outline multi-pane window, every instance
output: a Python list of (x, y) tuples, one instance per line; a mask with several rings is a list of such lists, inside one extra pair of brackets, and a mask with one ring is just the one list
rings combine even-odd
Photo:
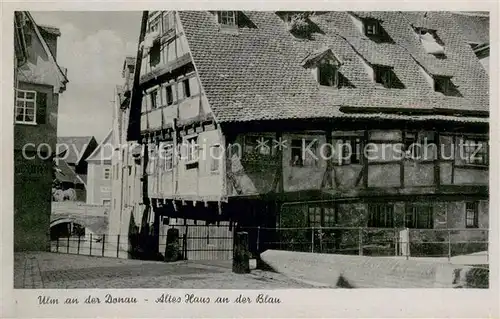
[(219, 19), (219, 23), (224, 26), (236, 26), (236, 11), (220, 11), (218, 15)]
[(399, 80), (394, 72), (392, 67), (379, 65), (375, 65), (373, 66), (374, 74), (374, 78), (375, 82), (381, 84), (386, 88), (404, 88), (404, 86)]
[(104, 178), (105, 180), (109, 180), (111, 177), (111, 169), (109, 168), (104, 168)]
[(158, 108), (159, 105), (158, 100), (159, 95), (157, 90), (155, 90), (150, 93), (151, 103), (152, 109), (154, 109)]
[(318, 73), (319, 81), (320, 85), (324, 86), (339, 87), (339, 76), (338, 67), (330, 62), (330, 61), (325, 59), (320, 62), (318, 69)]
[(218, 172), (219, 170), (221, 158), (221, 149), (220, 145), (215, 145), (211, 147), (210, 154), (210, 171), (213, 172)]
[(291, 166), (308, 167), (312, 167), (317, 166), (318, 162), (317, 149), (317, 143), (316, 141), (297, 139), (291, 140)]
[(159, 16), (150, 22), (150, 32), (156, 32), (160, 33), (161, 31), (161, 20), (162, 16), (160, 14)]
[(486, 141), (483, 140), (465, 139), (463, 140), (462, 149), (463, 159), (466, 164), (472, 165), (476, 165), (487, 166), (489, 161), (488, 156), (488, 145)]
[(164, 171), (168, 171), (172, 170), (173, 166), (173, 148), (172, 144), (168, 144), (163, 146), (162, 147), (162, 152), (161, 154), (163, 163), (162, 167), (163, 166)]
[(186, 139), (187, 160), (187, 162), (192, 162), (197, 160), (198, 159), (197, 156), (196, 151), (197, 153), (197, 143), (196, 145), (197, 138), (195, 137), (191, 137), (193, 138)]
[(31, 123), (36, 124), (36, 91), (17, 90), (16, 101), (16, 122), (21, 123)]
[(271, 156), (275, 154), (275, 149), (273, 146), (273, 139), (269, 137), (257, 136), (253, 135), (249, 135), (244, 137), (244, 147), (243, 151), (245, 155), (254, 155), (267, 156)]
[(415, 204), (411, 203), (406, 205), (405, 226), (408, 228), (425, 229), (429, 229), (433, 228), (433, 216), (432, 205), (426, 204)]
[(466, 225), (467, 228), (478, 228), (478, 202), (466, 202), (466, 209), (465, 213)]
[(167, 86), (166, 89), (166, 99), (167, 105), (172, 105), (173, 103), (173, 93), (172, 86)]
[(309, 227), (320, 227), (321, 225), (321, 220), (322, 208), (317, 206), (308, 206), (308, 213)]
[(333, 207), (309, 206), (307, 208), (308, 215), (307, 218), (308, 223), (308, 227), (335, 227), (337, 224), (337, 218), (336, 209)]
[(161, 61), (161, 45), (160, 41), (155, 41), (155, 42), (152, 47), (151, 47), (149, 52), (150, 58), (150, 66), (153, 67), (157, 66)]
[(372, 36), (375, 35), (375, 36), (379, 34), (379, 24), (377, 21), (371, 20), (372, 21), (367, 21), (365, 24), (365, 31), (366, 35)]
[(368, 204), (368, 227), (375, 227), (386, 228), (393, 227), (394, 223), (394, 206), (391, 204)]
[(174, 18), (174, 13), (171, 11), (164, 13), (163, 20), (163, 31), (166, 32), (175, 29)]
[(340, 165), (359, 164), (361, 163), (361, 142), (359, 138), (353, 138), (348, 139), (344, 139), (338, 140), (338, 144), (341, 149), (337, 150), (342, 154), (341, 162), (340, 160)]
[(189, 79), (186, 79), (182, 81), (183, 84), (184, 94), (186, 98), (191, 96), (190, 86)]

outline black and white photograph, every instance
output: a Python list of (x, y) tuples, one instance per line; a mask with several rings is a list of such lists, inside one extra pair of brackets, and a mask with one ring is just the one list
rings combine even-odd
[[(214, 10), (56, 11), (13, 11), (13, 99), (2, 106), (13, 105), (13, 246), (13, 274), (13, 290), (48, 289), (162, 289), (161, 302), (205, 303), (205, 297), (169, 294), (170, 289), (235, 289), (242, 290), (396, 288), (490, 289), (491, 233), (490, 181), (490, 11), (222, 11)], [(278, 304), (284, 301), (262, 293), (255, 302)], [(41, 295), (36, 302), (40, 306), (64, 302)]]

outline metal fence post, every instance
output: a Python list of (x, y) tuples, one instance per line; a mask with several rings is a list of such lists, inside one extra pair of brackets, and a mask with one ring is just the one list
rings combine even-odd
[(89, 249), (90, 247), (89, 252), (89, 256), (92, 256), (92, 232), (90, 235), (90, 240), (89, 244), (90, 242), (89, 247), (90, 245)]
[(117, 254), (117, 258), (119, 258), (119, 254), (120, 240), (120, 234), (118, 234), (117, 237), (117, 248), (116, 252)]
[(314, 227), (311, 227), (311, 252), (314, 253)]
[(407, 235), (406, 237), (407, 241), (405, 245), (406, 245), (406, 260), (410, 260), (409, 259), (411, 252), (410, 253), (411, 242), (411, 233), (408, 227), (404, 230), (406, 230)]
[(68, 234), (67, 241), (67, 253), (69, 254), (70, 239), (70, 237)]
[(105, 239), (106, 235), (104, 234), (103, 233), (102, 242), (102, 257), (104, 257), (105, 249)]
[(451, 232), (449, 228), (448, 230), (448, 261), (452, 260), (451, 259)]
[(56, 252), (59, 252), (59, 237), (57, 237), (56, 242)]
[(394, 245), (395, 247), (394, 256), (398, 256), (398, 248), (399, 244), (398, 237), (398, 232), (396, 228), (394, 228)]
[(358, 237), (359, 235), (358, 246), (358, 252), (359, 256), (363, 256), (363, 231), (362, 227), (359, 227), (359, 232)]
[(257, 229), (257, 238), (256, 249), (258, 254), (260, 253), (260, 249), (259, 251), (260, 245), (260, 226), (258, 226)]
[(77, 255), (79, 255), (80, 251), (81, 236), (79, 234), (78, 238), (77, 251)]

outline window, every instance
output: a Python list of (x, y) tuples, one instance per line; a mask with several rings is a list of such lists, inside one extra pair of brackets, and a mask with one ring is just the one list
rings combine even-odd
[(172, 11), (164, 13), (163, 20), (163, 31), (164, 33), (169, 31), (175, 29), (174, 19), (174, 15)]
[(337, 66), (333, 65), (330, 61), (322, 60), (318, 68), (318, 73), (319, 81), (320, 85), (327, 86), (339, 87), (339, 74)]
[(166, 95), (167, 105), (172, 105), (173, 103), (173, 93), (172, 86), (167, 86), (166, 89)]
[(197, 151), (197, 147), (196, 140), (197, 142), (197, 137), (193, 137), (186, 140), (187, 154), (187, 162), (191, 162), (196, 161), (198, 160), (196, 152)]
[(36, 99), (37, 91), (31, 91), (17, 90), (16, 101), (16, 123), (25, 123), (36, 124)]
[(382, 21), (376, 19), (372, 19), (368, 18), (367, 19), (363, 19), (364, 25), (364, 34), (368, 37), (374, 41), (379, 42), (392, 42), (391, 38), (387, 33), (382, 26)]
[(159, 105), (158, 100), (158, 92), (159, 91), (155, 90), (150, 93), (151, 105), (153, 110), (154, 109), (158, 108)]
[(135, 68), (135, 66), (134, 65), (130, 65), (128, 66), (129, 74), (134, 74)]
[(321, 207), (313, 206), (308, 206), (308, 221), (309, 227), (320, 227), (321, 225)]
[(415, 28), (415, 31), (418, 35), (424, 49), (426, 53), (431, 54), (439, 58), (445, 58), (444, 48), (444, 44), (438, 36), (436, 30), (434, 30), (423, 28)]
[(448, 96), (461, 96), (460, 92), (459, 92), (457, 87), (455, 86), (451, 80), (451, 77), (445, 76), (434, 76), (434, 90)]
[(183, 83), (184, 93), (185, 97), (189, 97), (191, 96), (190, 87), (189, 79), (187, 79), (183, 81)]
[(109, 168), (104, 168), (104, 176), (103, 176), (105, 180), (109, 180), (111, 176), (111, 169)]
[(102, 205), (106, 206), (110, 206), (111, 202), (111, 200), (109, 199), (103, 199), (102, 201)]
[(466, 202), (465, 213), (466, 224), (466, 228), (478, 228), (478, 202)]
[(374, 68), (374, 72), (375, 82), (381, 84), (386, 88), (397, 88), (401, 89), (405, 87), (404, 86), (399, 80), (393, 70), (393, 68), (388, 66), (374, 65), (373, 70)]
[(173, 169), (173, 147), (171, 144), (164, 147), (162, 157), (163, 155), (164, 163), (163, 167), (165, 171), (169, 171)]
[(406, 209), (405, 227), (409, 228), (424, 229), (433, 229), (433, 216), (432, 205), (424, 204), (416, 204), (410, 203), (412, 204), (407, 204)]
[(313, 167), (317, 166), (318, 162), (317, 155), (317, 145), (316, 141), (297, 139), (291, 141), (291, 166), (306, 167)]
[(375, 227), (386, 228), (393, 227), (393, 214), (394, 208), (392, 204), (369, 204), (368, 209), (369, 216), (368, 221), (368, 227)]
[(218, 172), (219, 170), (220, 163), (221, 159), (221, 149), (220, 145), (215, 145), (211, 147), (210, 155), (211, 161), (210, 171), (213, 172)]
[(359, 164), (361, 163), (361, 142), (359, 138), (354, 138), (336, 140), (340, 147), (337, 151), (342, 154), (340, 165)]
[(244, 139), (244, 147), (243, 152), (246, 157), (254, 155), (263, 156), (274, 156), (276, 148), (273, 147), (273, 139), (269, 137), (257, 136), (251, 135), (247, 135)]
[(150, 22), (150, 32), (156, 32), (160, 33), (161, 32), (160, 27), (161, 29), (161, 22), (162, 16), (160, 15)]
[(153, 45), (150, 49), (149, 53), (150, 57), (150, 66), (153, 67), (157, 66), (160, 62), (161, 60), (161, 45), (160, 41), (155, 41)]
[(237, 18), (236, 11), (220, 11), (218, 14), (218, 22), (223, 26), (230, 26), (234, 27), (237, 26), (237, 22), (236, 20)]
[(462, 139), (462, 151), (463, 159), (466, 164), (472, 165), (476, 165), (487, 166), (489, 163), (488, 149), (488, 145), (486, 141), (482, 140), (466, 139)]
[(378, 21), (374, 20), (367, 20), (365, 23), (365, 34), (368, 36), (378, 36), (380, 33), (380, 25)]
[(404, 135), (404, 148), (405, 154), (407, 158), (416, 159), (420, 158), (421, 149), (418, 145), (418, 133), (414, 132), (405, 132)]

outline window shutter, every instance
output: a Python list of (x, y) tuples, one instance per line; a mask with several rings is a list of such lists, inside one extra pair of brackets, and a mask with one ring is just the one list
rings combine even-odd
[(37, 92), (36, 97), (36, 112), (37, 112), (36, 116), (37, 124), (46, 124), (47, 110), (47, 93), (39, 92)]

